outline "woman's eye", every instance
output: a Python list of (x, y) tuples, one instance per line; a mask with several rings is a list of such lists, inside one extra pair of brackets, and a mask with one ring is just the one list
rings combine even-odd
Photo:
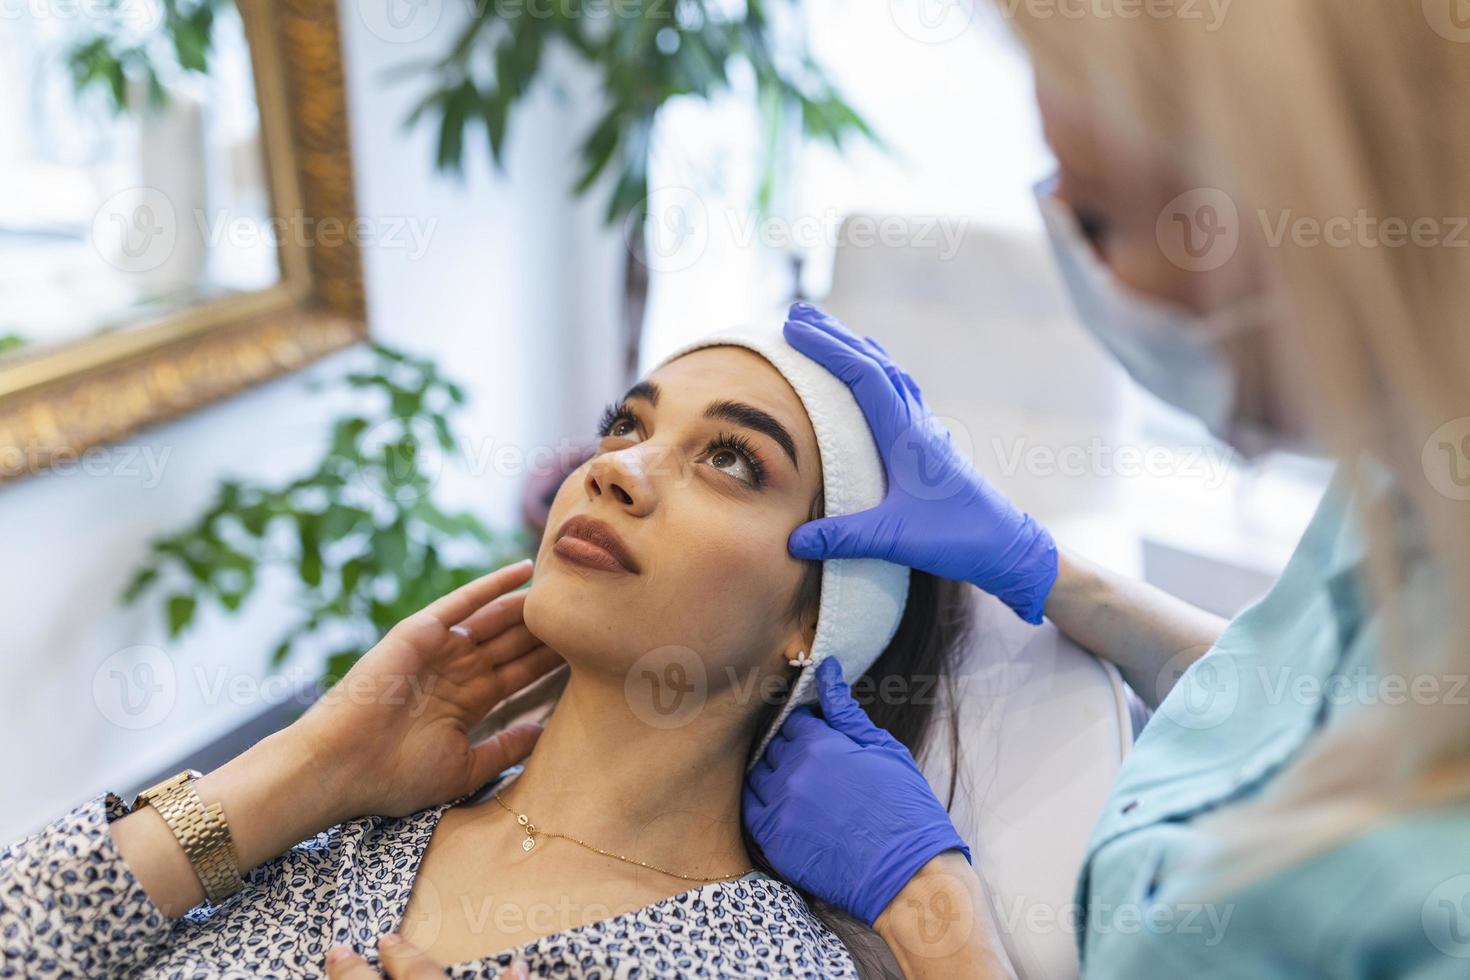
[(638, 420), (626, 406), (613, 404), (606, 407), (597, 426), (598, 437), (632, 438), (638, 434)]
[(722, 436), (710, 445), (706, 461), (708, 465), (733, 478), (757, 488), (764, 484), (764, 468), (759, 456), (743, 437), (733, 436)]

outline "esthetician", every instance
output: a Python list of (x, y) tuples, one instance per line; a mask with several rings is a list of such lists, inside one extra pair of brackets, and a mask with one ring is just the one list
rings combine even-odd
[[(1253, 1), (1234, 5), (1218, 26), (1166, 12), (1062, 18), (1045, 5), (1004, 5), (1033, 59), (1042, 117), (1061, 172), (1040, 191), (1040, 205), (1079, 316), (1140, 384), (1194, 415), (1248, 456), (1286, 444), (1336, 458), (1338, 474), (1291, 560), (1271, 592), (1228, 624), (1156, 589), (1091, 566), (995, 491), (953, 448), (924, 406), (918, 385), (882, 351), (809, 306), (793, 309), (786, 337), (849, 384), (877, 435), (889, 474), (887, 500), (869, 512), (803, 525), (789, 539), (799, 558), (877, 557), (975, 584), (1035, 624), (1044, 616), (1081, 645), (1113, 663), (1155, 711), (1126, 761), (1089, 844), (1075, 894), (1082, 970), (1086, 977), (1463, 977), (1470, 974), (1470, 714), (1463, 683), (1470, 666), (1470, 195), (1470, 23), (1455, 19), (1455, 2)], [(870, 727), (842, 683), (827, 683), (819, 710), (798, 709), (747, 781), (747, 823), (775, 866), (812, 892), (856, 914), (885, 907), (905, 884), (923, 883), (931, 899), (888, 912), (927, 919), (936, 948), (967, 942), (977, 975), (1010, 976), (1005, 954), (948, 891), (942, 857), (907, 845), (949, 819), (906, 753)], [(1177, 928), (1187, 909), (1228, 909), (1223, 931)]]

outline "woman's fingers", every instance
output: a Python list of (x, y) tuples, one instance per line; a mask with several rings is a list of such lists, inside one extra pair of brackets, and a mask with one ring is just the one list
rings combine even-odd
[(520, 690), (554, 670), (565, 662), (561, 656), (545, 645), (539, 645), (530, 652), (495, 669), (495, 675), (501, 686), (500, 701)]
[(425, 980), (445, 977), (445, 971), (418, 948), (392, 933), (385, 933), (379, 940), (378, 949), (379, 957), (390, 980)]
[(472, 748), (471, 783), (466, 792), (482, 786), (497, 774), (525, 759), (530, 753), (542, 731), (540, 724), (525, 722), (513, 725), (483, 740)]
[(491, 639), (480, 644), (478, 648), (478, 658), (494, 668), (506, 665), (524, 656), (543, 644), (539, 641), (524, 624), (517, 624)]
[(332, 980), (376, 980), (380, 975), (362, 958), (346, 947), (338, 945), (332, 948), (327, 954), (325, 966), (326, 976)]
[[(388, 933), (379, 938), (378, 953), (387, 977), (391, 980), (426, 980), (445, 977), (445, 971), (419, 949), (392, 933)], [(343, 946), (337, 946), (328, 952), (325, 971), (330, 980), (366, 980), (380, 976), (364, 959)]]
[(451, 629), (455, 632), (461, 633), (477, 644), (486, 642), (511, 627), (523, 622), (525, 602), (528, 592), (521, 590), (498, 597), (478, 608)]
[(425, 611), (447, 627), (457, 624), (494, 599), (522, 585), (530, 579), (534, 565), (529, 558), (497, 570), (479, 578), (442, 597), (427, 607)]

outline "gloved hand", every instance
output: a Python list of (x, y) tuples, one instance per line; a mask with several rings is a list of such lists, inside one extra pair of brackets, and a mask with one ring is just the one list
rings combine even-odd
[(936, 855), (959, 848), (970, 861), (970, 852), (906, 748), (888, 733), (874, 725), (851, 695), (836, 658), (828, 658), (816, 669), (822, 719), (808, 705), (796, 708), (748, 775), (743, 792), (743, 819), (769, 861), (782, 876), (871, 926), (913, 876)]
[(995, 490), (954, 447), (950, 435), (924, 406), (919, 388), (910, 376), (895, 365), (876, 341), (858, 337), (814, 306), (793, 304), (783, 330), (789, 344), (828, 368), (851, 388), (872, 430), (887, 473), (887, 496), (880, 505), (856, 514), (821, 519), (799, 526), (788, 539), (791, 556), (811, 560), (864, 557), (878, 558), (951, 579), (967, 581), (1001, 599), (1028, 623), (1040, 623), (1044, 602), (1058, 574), (1057, 549), (1048, 531)]

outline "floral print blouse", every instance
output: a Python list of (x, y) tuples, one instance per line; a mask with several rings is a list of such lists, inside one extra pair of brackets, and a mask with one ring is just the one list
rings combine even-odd
[[(477, 793), (400, 818), (366, 816), (334, 826), (247, 873), (243, 889), (217, 907), (201, 905), (172, 922), (153, 904), (115, 847), (108, 825), (129, 812), (125, 802), (108, 792), (79, 805), (38, 832), (0, 851), (0, 977), (49, 978), (87, 977), (208, 978), (322, 977), (326, 951), (338, 942), (357, 950), (377, 969), (376, 938), (400, 926), (421, 857), (443, 811)], [(856, 980), (857, 970), (844, 944), (812, 913), (798, 892), (784, 883), (754, 871), (741, 879), (706, 884), (628, 913), (556, 933), (494, 955), (446, 968), (446, 976), (459, 979), (495, 977), (515, 959), (525, 960), (532, 976), (621, 980), (670, 977), (823, 977)]]

